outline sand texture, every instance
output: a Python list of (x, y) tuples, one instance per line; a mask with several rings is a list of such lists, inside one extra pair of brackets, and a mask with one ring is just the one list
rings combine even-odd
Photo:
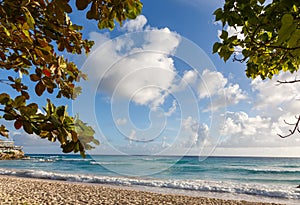
[(68, 205), (83, 205), (88, 204), (92, 205), (101, 204), (120, 205), (133, 204), (146, 205), (144, 204), (159, 205), (167, 204), (170, 205), (188, 205), (192, 204), (215, 205), (254, 205), (263, 204), (265, 205), (273, 203), (260, 203), (241, 201), (236, 201), (199, 197), (194, 197), (178, 195), (153, 193), (143, 191), (129, 190), (122, 187), (118, 188), (98, 185), (94, 184), (86, 184), (58, 181), (45, 180), (25, 178), (20, 178), (8, 176), (0, 176), (0, 204), (3, 205), (9, 204), (14, 205), (21, 204), (25, 205), (34, 204), (57, 205), (55, 204)]

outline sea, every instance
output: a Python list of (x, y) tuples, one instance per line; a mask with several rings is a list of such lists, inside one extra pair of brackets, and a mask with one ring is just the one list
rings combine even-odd
[(84, 159), (79, 155), (46, 155), (36, 154), (30, 155), (30, 159), (16, 160), (0, 161), (0, 174), (22, 177), (32, 178), (36, 178), (98, 184), (112, 186), (126, 186), (127, 188), (162, 193), (182, 194), (192, 196), (198, 196), (242, 200), (291, 204), (300, 204), (300, 189), (296, 187), (300, 184), (300, 158), (274, 158), (252, 157), (226, 157), (168, 156), (88, 156)]

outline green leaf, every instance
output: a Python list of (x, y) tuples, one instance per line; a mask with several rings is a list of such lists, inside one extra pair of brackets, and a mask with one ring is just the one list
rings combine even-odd
[(33, 134), (33, 129), (31, 123), (27, 121), (23, 121), (23, 129), (29, 134)]
[(65, 153), (69, 153), (73, 151), (75, 147), (75, 143), (72, 141), (70, 142), (69, 142), (65, 145), (61, 145), (61, 146), (63, 150), (61, 150)]
[(0, 128), (0, 135), (5, 137), (8, 138), (8, 131), (4, 125), (1, 125)]
[(284, 24), (281, 28), (278, 33), (278, 40), (276, 44), (274, 45), (280, 45), (284, 42), (288, 40), (293, 32), (296, 30), (297, 26), (297, 24), (294, 24), (290, 25)]
[(298, 9), (296, 5), (293, 5), (293, 9), (295, 13), (296, 12), (297, 14), (298, 10)]
[(5, 93), (1, 93), (0, 96), (0, 104), (4, 105), (5, 104), (10, 100), (10, 96), (9, 95)]
[(217, 42), (215, 44), (214, 42), (213, 49), (213, 53), (214, 53), (218, 52), (220, 48), (222, 45), (221, 43)]
[(99, 146), (100, 144), (99, 140), (95, 139), (92, 140), (92, 141), (94, 144)]
[(47, 123), (42, 123), (41, 125), (41, 129), (45, 131), (49, 132), (53, 131), (57, 129), (57, 125), (56, 127), (53, 123), (51, 123), (45, 122)]
[(284, 15), (283, 16), (281, 20), (282, 24), (286, 26), (288, 26), (292, 24), (294, 20), (293, 16), (289, 13), (288, 13)]
[(56, 113), (62, 123), (64, 121), (66, 114), (67, 116), (66, 107), (64, 106), (59, 106), (58, 108), (57, 106)]
[(289, 48), (292, 48), (300, 46), (299, 42), (300, 38), (300, 30), (298, 29), (292, 33), (289, 40), (288, 40), (287, 44)]
[(216, 16), (215, 19), (215, 21), (218, 21), (222, 19), (223, 14), (223, 10), (221, 8), (217, 8), (219, 9), (215, 10), (213, 14)]
[(31, 29), (34, 29), (35, 21), (30, 12), (26, 7), (22, 7), (22, 9), (24, 12), (26, 19), (27, 24), (28, 24)]
[(36, 103), (32, 103), (26, 106), (27, 110), (27, 112), (26, 110), (27, 114), (31, 116), (32, 115), (36, 114), (38, 111), (38, 105)]
[(21, 95), (22, 96), (17, 96), (14, 101), (15, 107), (17, 108), (25, 105), (26, 98), (25, 97)]
[(6, 120), (11, 121), (16, 119), (17, 118), (13, 115), (9, 113), (7, 113), (3, 115), (3, 118)]
[(224, 30), (222, 30), (222, 32), (220, 36), (220, 38), (224, 40), (228, 38), (228, 32)]
[(0, 25), (0, 27), (4, 30), (5, 34), (9, 37), (10, 36), (10, 32), (6, 29), (7, 28), (2, 25)]

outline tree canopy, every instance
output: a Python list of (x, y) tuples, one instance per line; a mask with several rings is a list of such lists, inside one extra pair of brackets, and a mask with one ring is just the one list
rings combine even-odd
[[(264, 0), (226, 0), (223, 8), (217, 9), (214, 13), (216, 21), (221, 21), (223, 28), (220, 37), (222, 42), (216, 42), (213, 47), (213, 52), (217, 54), (226, 61), (233, 55), (233, 61), (246, 62), (246, 76), (253, 78), (259, 76), (263, 79), (268, 78), (272, 78), (274, 74), (279, 74), (280, 71), (289, 71), (292, 73), (298, 70), (300, 65), (300, 0), (274, 0), (269, 4)], [(234, 33), (228, 33), (229, 28), (233, 28), (237, 31)]]
[[(219, 8), (214, 12), (215, 20), (222, 22), (222, 31), (220, 36), (221, 42), (216, 42), (213, 47), (213, 53), (218, 53), (221, 58), (226, 62), (233, 55), (233, 61), (246, 62), (246, 76), (252, 78), (261, 77), (261, 79), (271, 78), (279, 73), (288, 71), (292, 74), (300, 68), (300, 0), (273, 0), (271, 3), (264, 0), (225, 0), (224, 8)], [(284, 122), (293, 127), (286, 135), (277, 134), (283, 138), (290, 136), (297, 131), (300, 132), (300, 114), (296, 119), (295, 123)], [(291, 83), (300, 82), (299, 78), (298, 80), (279, 82), (280, 83)]]
[[(3, 75), (8, 77), (0, 80), (3, 86), (11, 87), (11, 91), (0, 93), (0, 118), (14, 123), (15, 130), (23, 128), (27, 134), (34, 134), (52, 141), (59, 140), (63, 152), (79, 152), (84, 156), (85, 150), (93, 148), (93, 144), (100, 144), (94, 137), (95, 131), (76, 116), (69, 116), (65, 105), (56, 106), (48, 99), (42, 113), (37, 103), (30, 100), (31, 95), (41, 96), (48, 92), (58, 98), (74, 99), (81, 93), (81, 88), (76, 85), (81, 79), (85, 80), (87, 76), (79, 70), (75, 64), (62, 56), (60, 52), (66, 52), (74, 54), (88, 53), (93, 45), (93, 42), (83, 38), (81, 31), (84, 27), (72, 23), (69, 14), (73, 12), (73, 8), (86, 11), (86, 19), (98, 21), (98, 29), (114, 29), (116, 21), (120, 24), (127, 19), (134, 19), (141, 11), (142, 5), (140, 0), (76, 0), (76, 5), (72, 6), (68, 0), (1, 0), (0, 5), (0, 66)], [(0, 135), (8, 137), (9, 132), (4, 124), (0, 124)], [(28, 85), (28, 79), (35, 84), (33, 93)], [(18, 73), (18, 77), (14, 77), (13, 72)]]

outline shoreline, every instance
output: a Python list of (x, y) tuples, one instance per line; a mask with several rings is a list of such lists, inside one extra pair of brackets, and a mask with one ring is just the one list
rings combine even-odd
[[(177, 192), (177, 191), (164, 193), (134, 187), (118, 186), (106, 184), (95, 184), (74, 182), (42, 179), (17, 177), (13, 176), (0, 175), (0, 204), (71, 204), (81, 205), (88, 204), (151, 204), (182, 204), (193, 204), (216, 205), (220, 204), (229, 205), (277, 205), (280, 203), (257, 202), (253, 202), (242, 200), (236, 200), (215, 198), (199, 196), (192, 196)], [(214, 193), (211, 193), (212, 197), (214, 197)]]

